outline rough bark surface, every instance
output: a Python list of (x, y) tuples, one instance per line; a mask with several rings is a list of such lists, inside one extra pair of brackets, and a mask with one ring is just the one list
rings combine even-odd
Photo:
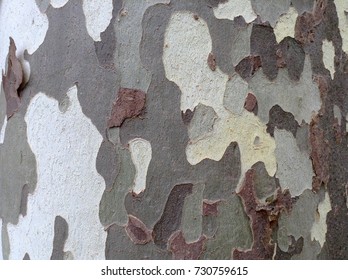
[(233, 0), (138, 0), (73, 1), (3, 0), (0, 5), (0, 63), (2, 72), (0, 98), (0, 259), (348, 259), (348, 167), (348, 5), (346, 0), (277, 1)]

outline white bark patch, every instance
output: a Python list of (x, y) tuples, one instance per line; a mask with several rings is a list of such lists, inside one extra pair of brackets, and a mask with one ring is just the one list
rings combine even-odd
[(7, 116), (5, 116), (4, 119), (3, 124), (0, 131), (0, 144), (3, 144), (4, 143), (5, 135), (6, 128), (7, 124)]
[(348, 55), (348, 1), (346, 0), (334, 0), (336, 7), (339, 23), (340, 35), (341, 33), (342, 41), (342, 48)]
[(35, 192), (28, 196), (27, 216), (20, 216), (17, 225), (8, 224), (8, 230), (11, 250), (10, 259), (22, 259), (25, 253), (29, 254), (32, 259), (49, 259), (52, 252), (54, 233), (54, 221), (57, 214), (67, 221), (69, 229), (68, 238), (65, 245), (64, 251), (70, 251), (75, 259), (103, 259), (106, 234), (99, 220), (99, 203), (105, 188), (105, 183), (101, 175), (96, 172), (96, 157), (103, 138), (89, 119), (83, 114), (77, 96), (77, 87), (70, 88), (67, 94), (70, 100), (70, 105), (64, 113), (59, 110), (58, 102), (42, 93), (38, 93), (31, 101), (25, 117), (29, 145), (36, 157), (38, 178)]
[(100, 34), (102, 32), (107, 28), (112, 18), (113, 4), (113, 0), (105, 0), (101, 1), (97, 0), (83, 0), (83, 9), (86, 19), (86, 23), (87, 31), (94, 41), (101, 41)]
[(326, 193), (323, 201), (319, 203), (318, 208), (318, 212), (316, 218), (316, 219), (311, 230), (311, 236), (312, 240), (316, 240), (320, 243), (321, 247), (323, 247), (325, 240), (327, 230), (327, 226), (326, 219), (328, 212), (332, 210), (330, 200), (328, 193)]
[[(181, 110), (185, 111), (189, 108), (192, 112), (199, 103), (213, 108), (219, 118), (214, 123), (212, 132), (197, 141), (190, 141), (186, 149), (187, 159), (192, 166), (206, 158), (220, 160), (229, 144), (234, 141), (238, 142), (241, 156), (242, 175), (256, 162), (263, 161), (269, 174), (273, 176), (276, 170), (276, 162), (274, 153), (275, 147), (274, 139), (266, 132), (266, 126), (254, 114), (242, 109), (233, 107), (233, 112), (242, 112), (238, 114), (226, 110), (230, 104), (224, 104), (224, 95), (228, 78), (218, 67), (214, 72), (208, 66), (207, 59), (212, 47), (212, 42), (206, 22), (200, 18), (195, 20), (193, 14), (188, 12), (179, 12), (172, 15), (165, 34), (163, 60), (166, 77), (177, 84), (181, 90)], [(236, 85), (237, 94), (246, 96), (247, 92), (243, 93), (244, 85)], [(255, 136), (259, 138), (258, 143), (254, 143)], [(242, 107), (243, 102), (239, 102)]]
[(337, 105), (334, 105), (333, 108), (334, 116), (337, 120), (339, 125), (341, 125), (341, 119), (342, 117), (340, 109)]
[(69, 0), (51, 0), (50, 3), (52, 6), (52, 7), (56, 8), (60, 8), (64, 6)]
[(169, 80), (174, 81), (180, 88), (182, 92), (181, 99), (181, 109), (184, 113), (189, 108), (192, 112), (199, 103), (215, 108), (221, 107), (223, 100), (223, 95), (228, 77), (218, 68), (213, 72), (209, 67), (207, 61), (208, 56), (212, 49), (212, 43), (210, 34), (206, 23), (202, 18), (194, 19), (194, 14), (187, 12), (176, 12), (171, 18), (165, 34), (165, 42), (164, 46), (163, 59), (166, 76)]
[(290, 7), (287, 13), (280, 16), (278, 20), (274, 29), (274, 31), (276, 38), (277, 42), (280, 43), (286, 36), (294, 37), (294, 32), (296, 21), (298, 14), (295, 8), (294, 7)]
[(9, 37), (13, 38), (15, 42), (17, 50), (16, 51), (16, 56), (18, 57), (22, 64), (24, 72), (24, 79), (26, 82), (29, 78), (30, 72), (29, 64), (24, 59), (23, 54), (27, 48), (29, 55), (35, 52), (43, 42), (48, 28), (48, 17), (40, 12), (34, 0), (20, 0), (16, 1), (8, 0), (2, 0), (0, 6), (0, 24), (1, 28), (0, 37), (1, 46), (0, 51), (0, 62), (1, 70), (5, 71), (6, 59), (9, 48)]
[(131, 153), (131, 157), (135, 167), (136, 171), (135, 179), (134, 181), (133, 192), (137, 194), (145, 190), (146, 186), (146, 180), (148, 167), (150, 163), (152, 156), (152, 150), (150, 142), (144, 139), (137, 138), (129, 141), (129, 148)]
[(257, 17), (255, 13), (252, 8), (252, 6), (250, 0), (242, 0), (244, 1), (236, 0), (230, 0), (222, 4), (221, 2), (218, 6), (219, 7), (214, 8), (214, 14), (216, 18), (221, 19), (226, 19), (233, 20), (235, 17), (242, 16), (245, 20), (248, 23), (252, 22)]
[(326, 40), (323, 40), (322, 48), (323, 54), (323, 62), (325, 66), (325, 68), (329, 70), (330, 72), (331, 78), (333, 79), (335, 71), (334, 63), (335, 51), (334, 47), (331, 41), (329, 41), (325, 39)]
[(291, 132), (284, 130), (274, 129), (274, 136), (276, 143), (276, 147), (275, 151), (277, 160), (277, 170), (276, 175), (278, 179), (279, 177), (280, 185), (285, 189), (289, 189), (291, 196), (298, 196), (302, 194), (305, 189), (312, 189), (312, 178), (314, 175), (312, 168), (312, 164), (308, 154), (302, 153), (297, 145), (296, 140), (293, 136)]

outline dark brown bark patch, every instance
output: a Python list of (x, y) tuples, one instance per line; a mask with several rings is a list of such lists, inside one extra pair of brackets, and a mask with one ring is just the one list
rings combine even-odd
[(287, 37), (280, 42), (279, 47), (277, 51), (277, 63), (279, 68), (287, 67), (289, 76), (292, 80), (299, 81), (304, 67), (305, 53), (301, 45), (295, 39), (290, 37)]
[(6, 110), (8, 119), (17, 111), (20, 105), (20, 99), (19, 95), (18, 90), (23, 81), (23, 70), (20, 62), (16, 56), (16, 46), (14, 41), (10, 36), (10, 42), (8, 58), (8, 64), (6, 76), (3, 74), (2, 79), (3, 87), (6, 99), (7, 106)]
[(207, 61), (209, 68), (213, 71), (217, 70), (216, 69), (216, 58), (214, 54), (213, 53), (209, 53)]
[(251, 53), (254, 55), (259, 55), (261, 58), (263, 72), (270, 80), (274, 80), (277, 76), (278, 72), (277, 63), (277, 57), (276, 53), (277, 45), (276, 38), (273, 31), (272, 27), (266, 25), (262, 25), (254, 24), (252, 29), (250, 45), (251, 47)]
[(295, 138), (296, 134), (298, 127), (299, 129), (299, 125), (295, 119), (295, 117), (290, 112), (286, 112), (278, 105), (274, 105), (269, 112), (269, 121), (267, 124), (267, 131), (273, 138), (274, 136), (274, 130), (277, 126), (278, 129), (284, 129), (292, 133)]
[(206, 240), (206, 236), (201, 236), (198, 241), (191, 243), (186, 243), (185, 239), (183, 235), (182, 231), (177, 231), (171, 235), (168, 242), (169, 246), (169, 251), (171, 251), (173, 255), (173, 259), (180, 260), (198, 260), (203, 252), (204, 248), (204, 244)]
[(262, 66), (260, 56), (248, 56), (241, 60), (235, 68), (235, 70), (243, 79), (247, 79), (252, 77), (257, 70)]
[(128, 224), (127, 224), (125, 229), (127, 234), (132, 241), (136, 244), (145, 244), (151, 241), (152, 237), (151, 232), (142, 221), (135, 217), (129, 214), (128, 219)]
[(155, 225), (153, 231), (153, 235), (154, 243), (158, 246), (164, 249), (167, 245), (167, 242), (171, 234), (179, 228), (181, 222), (182, 212), (184, 201), (186, 196), (192, 193), (193, 184), (181, 184), (175, 186), (170, 193), (167, 201), (162, 215), (159, 221)]
[(142, 112), (145, 106), (146, 95), (143, 91), (135, 89), (124, 88), (120, 88), (117, 99), (113, 104), (112, 113), (111, 111), (111, 116), (108, 121), (108, 126), (109, 128), (113, 127), (117, 127), (121, 126), (125, 119), (139, 116)]
[(313, 168), (315, 175), (312, 181), (312, 186), (313, 190), (318, 191), (321, 185), (323, 184), (326, 186), (329, 180), (329, 174), (330, 170), (329, 167), (330, 149), (327, 139), (325, 141), (324, 130), (320, 128), (319, 123), (319, 118), (317, 115), (312, 121), (310, 125), (310, 137), (311, 151), (310, 156), (312, 160)]
[(187, 125), (189, 124), (192, 119), (194, 115), (194, 111), (196, 110), (192, 111), (189, 109), (188, 108), (185, 112), (181, 112), (182, 119), (184, 124)]

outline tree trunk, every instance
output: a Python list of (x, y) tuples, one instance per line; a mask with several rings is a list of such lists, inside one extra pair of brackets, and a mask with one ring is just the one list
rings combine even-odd
[(348, 259), (347, 163), (348, 73), (348, 5), (346, 0), (138, 0), (73, 1), (63, 0), (2, 0), (0, 4), (0, 61), (2, 70), (0, 104), (0, 259), (326, 259)]

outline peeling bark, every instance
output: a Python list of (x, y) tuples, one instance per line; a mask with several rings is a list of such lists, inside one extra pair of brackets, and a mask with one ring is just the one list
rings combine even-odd
[(10, 38), (10, 43), (8, 55), (8, 59), (6, 75), (2, 74), (3, 87), (6, 99), (7, 107), (6, 111), (8, 120), (19, 108), (20, 104), (20, 97), (18, 91), (23, 81), (23, 72), (21, 64), (19, 60), (16, 56), (16, 46), (13, 38)]
[(121, 126), (126, 119), (139, 116), (142, 112), (145, 106), (145, 101), (146, 95), (143, 91), (134, 89), (121, 88), (118, 93), (118, 96), (116, 100), (113, 104), (112, 113), (111, 111), (111, 116), (108, 121), (108, 126), (109, 128)]

